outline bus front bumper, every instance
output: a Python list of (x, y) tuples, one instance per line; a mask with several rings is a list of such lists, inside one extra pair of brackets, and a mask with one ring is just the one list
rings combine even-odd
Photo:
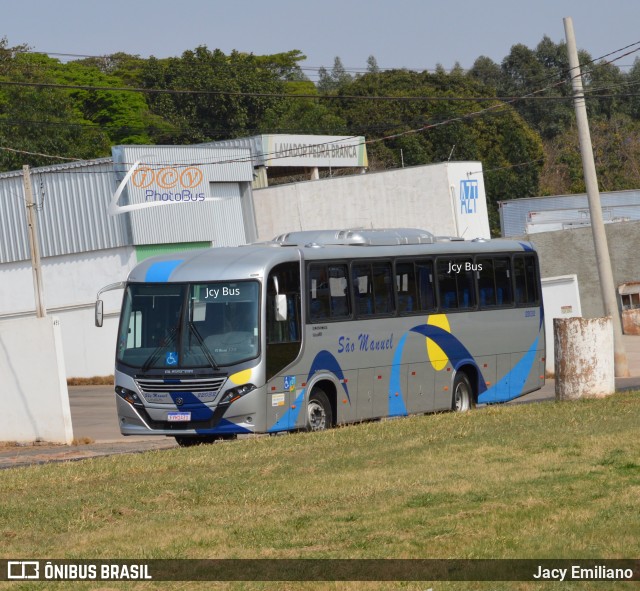
[[(241, 405), (236, 404), (208, 407), (204, 417), (202, 411), (192, 418), (196, 420), (186, 420), (188, 411), (182, 412), (175, 409), (162, 411), (162, 420), (158, 420), (158, 412), (154, 412), (154, 419), (144, 407), (137, 408), (116, 394), (116, 401), (120, 430), (123, 435), (143, 435), (188, 436), (238, 434), (249, 434), (257, 431), (252, 417), (241, 411)], [(172, 420), (174, 417), (179, 420)]]

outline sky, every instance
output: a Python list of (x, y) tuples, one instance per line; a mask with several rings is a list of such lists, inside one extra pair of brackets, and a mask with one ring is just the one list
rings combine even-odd
[[(317, 68), (324, 66), (330, 69), (337, 55), (347, 69), (365, 70), (368, 56), (374, 55), (380, 68), (434, 69), (438, 63), (448, 70), (457, 62), (464, 68), (470, 68), (477, 57), (484, 55), (500, 63), (515, 43), (523, 43), (533, 49), (546, 34), (556, 43), (564, 40), (563, 17), (572, 16), (578, 46), (596, 58), (640, 40), (640, 3), (629, 0), (541, 0), (524, 2), (517, 0), (446, 1), (424, 0), (314, 0), (273, 0), (260, 2), (247, 0), (111, 0), (104, 2), (85, 0), (33, 0), (27, 4), (9, 0), (0, 0), (3, 7), (0, 23), (0, 37), (6, 37), (10, 46), (26, 43), (35, 50), (55, 54), (103, 55), (121, 51), (142, 56), (170, 57), (201, 45), (229, 53), (232, 49), (262, 55), (299, 49), (308, 57), (302, 65), (310, 79), (317, 79)], [(622, 67), (633, 64), (633, 55), (617, 62)], [(54, 56), (66, 61), (70, 57)]]

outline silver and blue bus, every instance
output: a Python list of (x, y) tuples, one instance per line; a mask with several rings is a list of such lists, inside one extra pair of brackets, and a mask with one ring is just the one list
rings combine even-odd
[[(506, 240), (466, 240), (437, 237), (421, 229), (292, 232), (269, 242), (229, 248), (214, 248), (147, 259), (134, 268), (126, 280), (116, 348), (115, 391), (121, 434), (173, 436), (183, 446), (231, 438), (244, 434), (326, 429), (338, 425), (388, 417), (448, 410), (466, 411), (478, 404), (503, 403), (540, 388), (544, 383), (544, 325), (538, 259), (530, 243)], [(96, 322), (101, 324), (99, 300)]]

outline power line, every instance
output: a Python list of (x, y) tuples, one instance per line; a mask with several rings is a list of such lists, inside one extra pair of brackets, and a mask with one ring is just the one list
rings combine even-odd
[[(265, 92), (223, 91), (207, 90), (177, 89), (164, 89), (137, 87), (98, 86), (88, 85), (78, 85), (38, 82), (14, 81), (0, 81), (0, 85), (24, 87), (113, 92), (134, 92), (148, 94), (221, 96), (265, 98), (296, 99), (367, 101), (404, 101), (411, 102), (424, 101), (429, 102), (448, 101), (452, 102), (473, 100), (478, 101), (486, 101), (499, 100), (507, 102), (514, 100), (524, 100), (525, 97), (507, 96), (492, 97), (434, 96), (405, 96), (351, 95), (296, 94)], [(640, 50), (638, 41), (586, 62), (582, 67), (600, 62), (605, 58), (635, 47), (637, 48), (628, 52), (606, 63), (610, 64), (617, 60), (632, 54)], [(539, 83), (543, 83), (547, 80), (561, 77), (565, 74), (561, 72), (552, 74)], [(527, 99), (540, 99), (542, 96), (526, 96)], [(89, 57), (103, 58), (106, 56), (90, 56)], [(566, 70), (567, 75), (571, 70)], [(550, 100), (548, 97), (542, 100)]]
[[(371, 139), (360, 142), (366, 145), (422, 132), (438, 127), (457, 122), (462, 121), (494, 111), (501, 110), (517, 101), (526, 99), (537, 95), (565, 83), (565, 80), (561, 80), (542, 88), (519, 97), (514, 97), (509, 100), (498, 103), (475, 112), (468, 113), (439, 122), (424, 125), (418, 128), (388, 135), (384, 137)], [(607, 57), (636, 46), (640, 45), (640, 41), (634, 43), (615, 51), (611, 52), (602, 57)], [(21, 83), (24, 85), (53, 87), (60, 86), (67, 87), (70, 85), (57, 85), (38, 83)], [(74, 161), (75, 160), (71, 158), (35, 153), (31, 155), (38, 155), (42, 157), (57, 158)], [(216, 163), (218, 164), (247, 161), (252, 159), (252, 155), (248, 158), (242, 158)], [(637, 48), (609, 61), (609, 63), (638, 51), (640, 51), (640, 48)], [(320, 146), (334, 142), (324, 142), (316, 145)], [(199, 92), (197, 91), (171, 91), (174, 92)], [(275, 155), (276, 158), (281, 157), (285, 158), (289, 155), (279, 156)], [(105, 90), (113, 90), (113, 87), (106, 87)], [(19, 151), (9, 148), (2, 148), (11, 151)], [(473, 99), (466, 98), (465, 100), (473, 102)], [(557, 77), (557, 73), (548, 78)], [(599, 95), (595, 98), (603, 98), (603, 95)], [(500, 100), (493, 97), (493, 102)], [(86, 87), (95, 90), (97, 87)], [(354, 139), (360, 136), (354, 136), (349, 139)], [(595, 62), (592, 60), (586, 64)], [(266, 156), (270, 154), (262, 154), (262, 156)], [(17, 83), (7, 83), (10, 84), (19, 84)]]
[(42, 157), (58, 159), (77, 162), (80, 159), (60, 156), (56, 156), (37, 152), (33, 152), (22, 150), (1, 146), (0, 145), (0, 150), (27, 155), (38, 156)]

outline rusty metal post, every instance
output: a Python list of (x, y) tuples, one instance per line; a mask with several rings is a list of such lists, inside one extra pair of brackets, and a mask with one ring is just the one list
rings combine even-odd
[(555, 388), (556, 400), (571, 400), (607, 396), (615, 392), (615, 379), (613, 345), (613, 325), (610, 317), (586, 319), (574, 317), (563, 319), (559, 318), (553, 319), (555, 355)]

